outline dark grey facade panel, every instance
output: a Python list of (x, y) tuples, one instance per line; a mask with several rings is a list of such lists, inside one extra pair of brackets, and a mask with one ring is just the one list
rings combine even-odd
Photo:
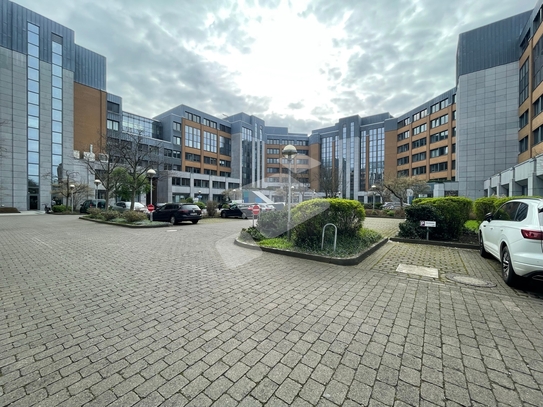
[(388, 119), (393, 117), (390, 113), (386, 112), (385, 112), (383, 113), (382, 113), (370, 116), (362, 117), (360, 120), (360, 125), (363, 126), (370, 124), (383, 122)]
[(34, 12), (8, 0), (0, 0), (0, 46), (23, 54), (27, 54), (27, 41), (26, 34), (28, 21), (40, 27), (40, 60), (49, 63), (52, 61), (52, 33), (62, 37), (63, 47), (63, 68), (74, 72), (75, 66), (75, 55), (74, 32), (70, 29), (61, 25)]
[(398, 127), (398, 123), (397, 119), (393, 118), (392, 119), (388, 119), (384, 121), (384, 130), (385, 132), (398, 130), (397, 129)]
[(122, 112), (122, 97), (109, 93), (107, 93), (107, 101), (119, 104), (120, 105), (120, 109)]
[(530, 37), (530, 39), (533, 35), (532, 27), (533, 23), (535, 17), (539, 11), (539, 10), (543, 5), (543, 0), (538, 0), (533, 10), (529, 12), (529, 16), (520, 34), (518, 39), (519, 41), (519, 46), (520, 48), (520, 43), (524, 38), (528, 32), (528, 31), (532, 31)]
[(518, 61), (520, 55), (519, 40), (522, 31), (533, 11), (528, 11), (487, 25), (461, 34), (459, 35), (457, 51), (457, 69), (456, 76), (458, 81), (459, 76)]
[(76, 63), (74, 75), (74, 81), (90, 87), (104, 91), (106, 90), (106, 59), (105, 57), (75, 44), (75, 59)]

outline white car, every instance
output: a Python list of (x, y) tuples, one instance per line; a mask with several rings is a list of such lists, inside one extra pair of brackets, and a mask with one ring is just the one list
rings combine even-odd
[[(115, 210), (122, 211), (130, 210), (131, 204), (131, 202), (125, 201), (119, 201), (121, 202), (116, 202), (113, 206), (114, 211)], [(147, 213), (149, 212), (146, 206), (143, 204), (139, 202), (134, 202), (134, 210), (137, 211)]]
[(486, 257), (491, 255), (500, 261), (502, 266), (502, 278), (508, 285), (512, 285), (518, 276), (543, 280), (543, 199), (529, 198), (509, 200), (492, 213), (487, 214), (484, 221), (479, 225), (479, 244), (481, 256)]

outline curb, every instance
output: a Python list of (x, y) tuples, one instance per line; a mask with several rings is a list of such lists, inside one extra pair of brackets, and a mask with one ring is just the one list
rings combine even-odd
[(367, 249), (356, 257), (344, 258), (339, 258), (323, 256), (312, 254), (302, 253), (286, 250), (264, 247), (258, 245), (240, 241), (237, 237), (234, 241), (235, 245), (253, 250), (257, 250), (277, 254), (304, 259), (345, 266), (356, 265), (362, 261), (382, 246), (388, 242), (389, 238), (384, 238)]
[(169, 223), (160, 224), (154, 225), (137, 225), (131, 224), (115, 223), (101, 220), (97, 219), (92, 219), (83, 217), (79, 217), (80, 220), (83, 220), (97, 223), (115, 226), (118, 226), (130, 228), (153, 228), (168, 227), (173, 226)]
[(478, 250), (479, 246), (476, 244), (470, 244), (464, 243), (436, 241), (428, 240), (410, 239), (394, 237), (391, 237), (390, 240), (395, 242), (417, 244), (428, 245), (448, 247), (452, 247), (466, 249), (471, 249)]

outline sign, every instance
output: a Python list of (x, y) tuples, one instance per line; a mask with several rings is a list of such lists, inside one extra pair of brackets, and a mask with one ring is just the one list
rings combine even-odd
[(259, 215), (260, 211), (260, 209), (259, 205), (254, 205), (252, 208), (252, 212), (254, 216)]
[(420, 226), (423, 227), (436, 227), (436, 221), (420, 221)]

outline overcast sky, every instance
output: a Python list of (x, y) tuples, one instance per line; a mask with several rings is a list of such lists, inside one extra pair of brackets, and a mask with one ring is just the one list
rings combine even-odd
[(287, 126), (291, 132), (309, 133), (314, 129), (334, 125), (339, 118), (356, 114), (363, 116), (386, 112), (398, 116), (455, 86), (455, 59), (458, 34), (534, 8), (538, 0), (341, 0), (248, 0), (244, 1), (218, 0), (20, 0), (15, 2), (74, 30), (76, 43), (107, 58), (107, 91), (123, 98), (123, 110), (151, 118), (182, 103), (218, 117), (243, 112), (260, 117), (270, 126)]

